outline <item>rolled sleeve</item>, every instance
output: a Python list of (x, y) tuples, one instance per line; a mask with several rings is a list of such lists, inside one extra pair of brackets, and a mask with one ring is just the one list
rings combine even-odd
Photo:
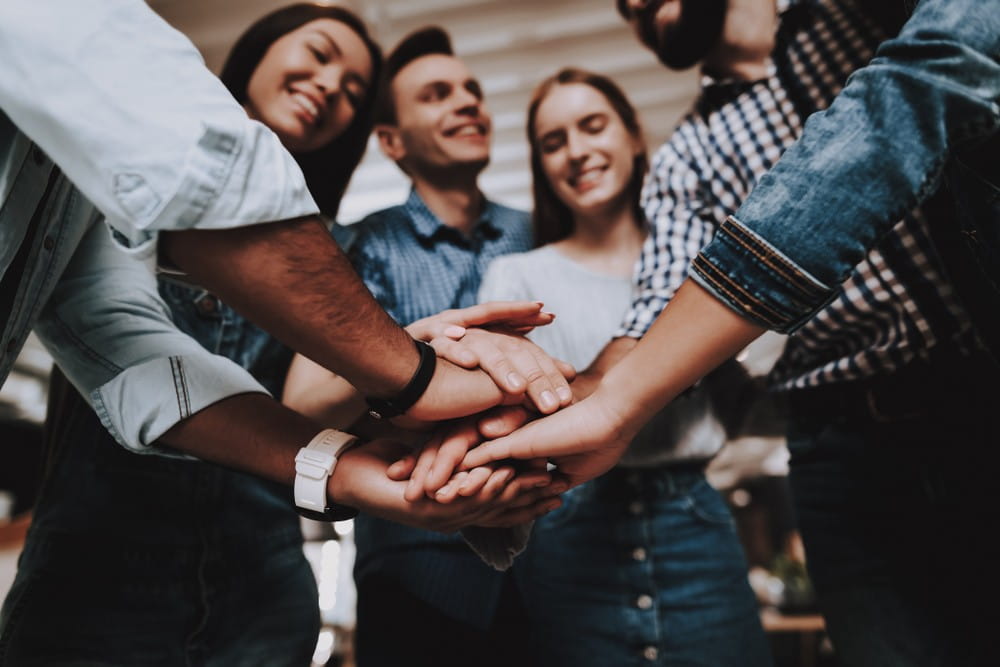
[(152, 444), (173, 425), (219, 400), (244, 392), (268, 393), (246, 370), (229, 360), (209, 353), (195, 340), (179, 331), (173, 324), (167, 307), (158, 294), (156, 279), (148, 265), (122, 252), (111, 240), (108, 229), (99, 222), (93, 225), (83, 238), (35, 326), (37, 334), (71, 382), (92, 405), (115, 438), (129, 450), (149, 452)]
[(270, 129), (250, 119), (208, 68), (191, 42), (159, 18), (145, 3), (128, 0), (99, 0), (83, 3), (72, 0), (4, 0), (0, 10), (0, 107), (27, 136), (42, 148), (98, 208), (120, 235), (119, 240), (136, 249), (150, 251), (156, 231), (195, 228), (226, 228), (316, 214), (318, 210), (307, 189), (301, 170)]
[(936, 190), (945, 164), (963, 143), (993, 135), (1000, 125), (1000, 3), (996, 0), (923, 0), (897, 38), (882, 43), (872, 63), (855, 73), (829, 109), (809, 117), (802, 137), (760, 181), (755, 189), (691, 266), (694, 279), (735, 310), (768, 327), (785, 333), (796, 329), (830, 301), (834, 291), (895, 222)]

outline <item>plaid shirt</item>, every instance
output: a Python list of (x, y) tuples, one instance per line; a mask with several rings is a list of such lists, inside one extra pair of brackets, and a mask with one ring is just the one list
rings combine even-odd
[(529, 250), (532, 246), (532, 233), (528, 214), (487, 200), (469, 238), (443, 223), (426, 205), (414, 189), (404, 204), (373, 213), (357, 224), (357, 232), (348, 252), (350, 259), (366, 285), (383, 308), (402, 326), (450, 308), (459, 308), (475, 305), (481, 280), (488, 264), (497, 256)]
[[(655, 156), (643, 193), (643, 206), (652, 228), (637, 265), (633, 305), (617, 335), (641, 338), (686, 277), (689, 265), (727, 217), (735, 212), (758, 180), (800, 135), (806, 116), (831, 104), (851, 72), (867, 64), (885, 33), (853, 0), (789, 0), (779, 3), (781, 22), (767, 78), (751, 82), (704, 80), (701, 97)], [(858, 379), (895, 370), (946, 339), (968, 344), (972, 337), (970, 324), (943, 272), (922, 216), (916, 211), (902, 219), (854, 271), (828, 306), (789, 338), (786, 349), (772, 376), (777, 385), (787, 388)]]

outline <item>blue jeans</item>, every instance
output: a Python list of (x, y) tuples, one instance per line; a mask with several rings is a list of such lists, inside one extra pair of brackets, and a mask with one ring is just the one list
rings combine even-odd
[(286, 488), (205, 463), (132, 454), (115, 443), (79, 396), (73, 408), (63, 413), (65, 431), (73, 435), (61, 450), (43, 488), (13, 586), (0, 613), (0, 665), (16, 667), (106, 665), (308, 666), (320, 631), (316, 582), (304, 557), (298, 521)]
[(956, 667), (998, 664), (994, 636), (1000, 621), (996, 600), (1000, 590), (1000, 552), (993, 532), (1000, 523), (1000, 507), (994, 487), (999, 461), (1000, 426), (995, 413), (999, 382), (985, 373), (965, 375), (964, 388), (939, 382), (916, 386), (917, 392), (962, 392), (962, 399), (949, 398), (947, 409), (924, 408), (919, 414), (872, 417), (842, 414), (825, 418), (794, 411), (788, 442), (792, 455), (790, 479), (809, 569), (840, 663), (854, 667)]
[(747, 581), (747, 567), (729, 510), (719, 493), (709, 486), (701, 470), (617, 469), (564, 495), (564, 506), (536, 522), (530, 546), (514, 565), (532, 630), (533, 651), (539, 665), (558, 667), (654, 665), (720, 667), (754, 667), (772, 664), (769, 649), (759, 621), (757, 604)]

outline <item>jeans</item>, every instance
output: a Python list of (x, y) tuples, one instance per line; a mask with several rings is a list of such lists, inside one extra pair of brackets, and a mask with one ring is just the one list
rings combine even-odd
[(949, 409), (883, 420), (856, 415), (823, 417), (795, 414), (788, 438), (791, 451), (791, 482), (809, 569), (840, 664), (856, 667), (956, 667), (998, 664), (994, 637), (1000, 616), (996, 608), (1000, 584), (1000, 549), (992, 532), (1000, 521), (1000, 506), (995, 491), (1000, 433), (996, 415), (997, 378), (971, 375), (964, 389), (922, 385), (918, 391), (963, 391), (964, 400), (951, 400)]
[(617, 469), (564, 495), (564, 506), (536, 522), (530, 547), (513, 565), (532, 629), (531, 640), (538, 665), (557, 667), (656, 665), (720, 667), (753, 667), (771, 664), (770, 652), (759, 621), (757, 604), (747, 581), (747, 567), (727, 505), (699, 470), (646, 469)]
[(0, 613), (0, 665), (15, 667), (105, 665), (308, 666), (320, 631), (316, 582), (303, 554), (298, 520), (286, 488), (205, 463), (129, 453), (115, 442), (78, 395), (74, 407), (63, 413), (63, 428), (72, 436), (60, 452), (43, 488), (13, 586)]

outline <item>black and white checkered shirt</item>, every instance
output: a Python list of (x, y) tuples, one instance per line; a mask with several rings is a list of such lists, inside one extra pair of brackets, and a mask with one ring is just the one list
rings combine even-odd
[[(641, 338), (686, 277), (689, 265), (727, 217), (734, 213), (757, 181), (801, 134), (805, 117), (828, 106), (843, 87), (850, 73), (866, 64), (885, 35), (881, 27), (863, 12), (861, 0), (789, 0), (779, 3), (781, 23), (768, 77), (754, 82), (705, 80), (699, 100), (654, 157), (641, 200), (652, 228), (637, 267), (633, 305), (617, 335)], [(774, 382), (785, 389), (852, 380), (895, 370), (948, 338), (965, 345), (971, 337), (971, 324), (944, 275), (922, 216), (917, 211), (902, 219), (856, 269), (827, 307), (789, 338), (785, 353), (774, 371)]]

